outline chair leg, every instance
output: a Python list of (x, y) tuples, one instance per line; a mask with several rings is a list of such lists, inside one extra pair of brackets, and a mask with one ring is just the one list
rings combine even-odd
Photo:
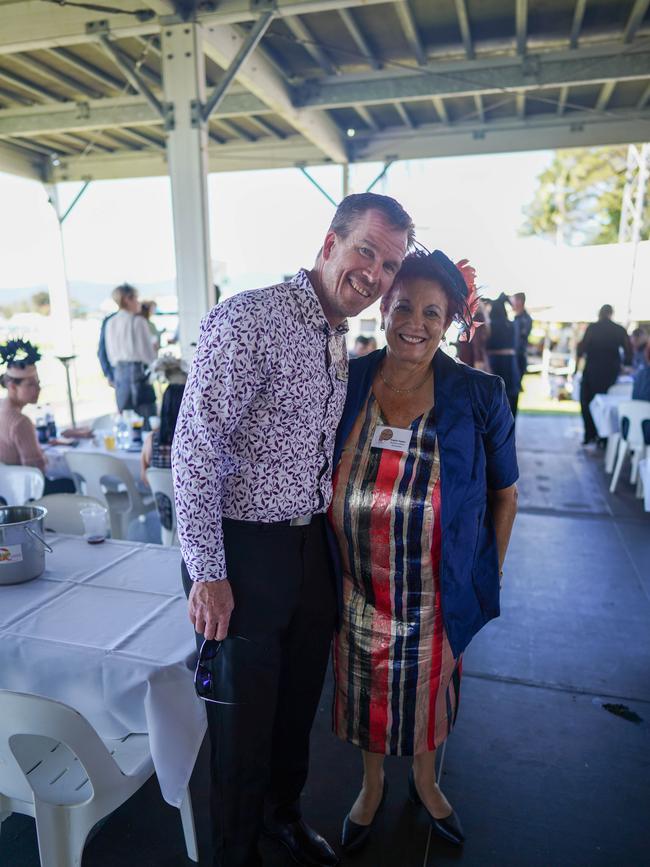
[(198, 862), (198, 851), (194, 819), (189, 786), (186, 790), (184, 798), (179, 809), (180, 811), (186, 847), (188, 856), (193, 861)]
[(87, 834), (76, 821), (71, 821), (71, 809), (35, 800), (35, 816), (41, 867), (81, 867), (83, 851)]
[(631, 459), (631, 468), (630, 481), (633, 485), (636, 483), (638, 475), (638, 469), (641, 456), (641, 451), (638, 447), (632, 452)]
[(605, 455), (605, 470), (608, 474), (613, 472), (617, 453), (617, 449), (620, 439), (620, 433), (613, 433), (608, 437)]
[(628, 444), (627, 440), (621, 440), (619, 447), (616, 464), (609, 489), (610, 493), (614, 493), (616, 489), (622, 468), (628, 449)]

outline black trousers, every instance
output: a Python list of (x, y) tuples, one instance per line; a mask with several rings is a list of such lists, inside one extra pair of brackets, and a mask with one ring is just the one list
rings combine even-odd
[[(320, 515), (306, 527), (223, 520), (227, 572), (235, 602), (226, 642), (222, 646), (228, 697), (236, 703), (223, 705), (206, 702), (211, 746), (211, 813), (213, 825), (214, 864), (220, 867), (256, 867), (262, 863), (257, 849), (265, 814), (269, 820), (284, 822), (300, 818), (300, 795), (308, 774), (310, 732), (322, 689), (336, 617), (335, 588), (325, 533), (325, 517)], [(185, 592), (190, 593), (191, 581), (184, 563), (182, 569)], [(244, 646), (245, 656), (238, 652)]]
[(580, 392), (581, 411), (584, 427), (584, 441), (588, 442), (597, 439), (598, 435), (589, 407), (591, 400), (598, 394), (605, 394), (609, 387), (615, 383), (618, 375), (618, 371), (590, 371), (585, 367), (582, 378)]

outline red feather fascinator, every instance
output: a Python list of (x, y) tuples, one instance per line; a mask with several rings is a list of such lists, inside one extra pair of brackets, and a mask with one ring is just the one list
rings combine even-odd
[(464, 330), (459, 340), (465, 342), (471, 341), (477, 328), (485, 323), (476, 320), (476, 315), (479, 309), (480, 303), (480, 298), (476, 284), (476, 269), (470, 264), (468, 259), (462, 259), (455, 264), (461, 274), (468, 290), (468, 295), (466, 301), (468, 309), (471, 315), (471, 324), (469, 329)]

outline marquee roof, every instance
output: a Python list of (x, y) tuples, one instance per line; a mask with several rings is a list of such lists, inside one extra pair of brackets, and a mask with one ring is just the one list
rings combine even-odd
[(234, 50), (264, 13), (274, 11), (272, 21), (209, 122), (209, 169), (216, 171), (521, 150), (650, 140), (650, 0), (327, 0), (222, 0), (213, 3), (188, 0), (103, 0), (79, 5), (79, 0), (0, 0), (0, 170), (56, 181), (166, 174), (164, 122), (149, 100), (131, 84), (125, 70), (134, 67), (157, 100), (164, 101), (161, 78), (165, 22), (185, 11), (194, 12), (203, 29), (208, 94), (222, 77)]

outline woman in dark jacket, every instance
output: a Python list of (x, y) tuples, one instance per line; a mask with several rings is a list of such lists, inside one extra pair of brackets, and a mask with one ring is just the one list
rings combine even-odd
[(509, 320), (506, 309), (507, 296), (503, 293), (491, 303), (490, 314), (490, 333), (487, 341), (486, 348), (491, 372), (503, 379), (506, 393), (511, 410), (516, 414), (517, 397), (521, 386), (521, 378), (515, 350), (515, 324)]
[(460, 823), (435, 781), (435, 752), (451, 730), (458, 708), (462, 653), (472, 636), (499, 611), (500, 574), (516, 509), (514, 423), (500, 379), (456, 362), (438, 348), (451, 321), (468, 323), (468, 291), (461, 273), (442, 252), (410, 254), (382, 305), (388, 348), (351, 362), (348, 395), (337, 439), (335, 489), (330, 515), (341, 555), (340, 569), (341, 627), (335, 643), (335, 732), (363, 750), (364, 785), (344, 824), (342, 846), (351, 851), (364, 844), (384, 793), (384, 755), (413, 755), (410, 797), (426, 809), (435, 832), (458, 844), (464, 839)]

